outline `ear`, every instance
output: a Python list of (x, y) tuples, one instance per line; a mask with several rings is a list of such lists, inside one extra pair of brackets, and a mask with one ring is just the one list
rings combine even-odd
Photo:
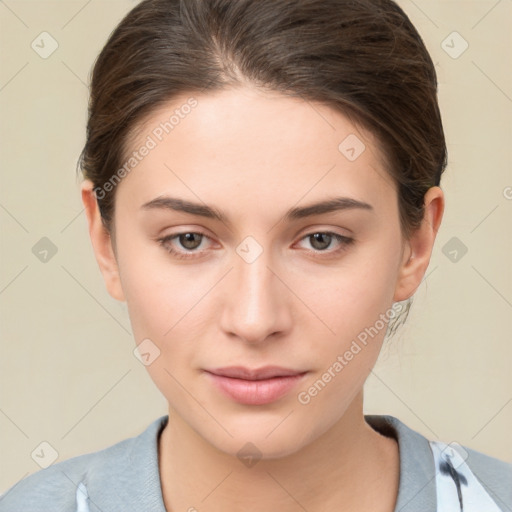
[(105, 282), (107, 290), (112, 297), (120, 301), (125, 301), (124, 295), (121, 285), (119, 270), (111, 236), (108, 230), (103, 224), (95, 194), (93, 189), (95, 185), (89, 180), (85, 180), (81, 186), (81, 191), (82, 199), (87, 217), (89, 233), (96, 259)]
[(405, 249), (399, 272), (395, 290), (394, 301), (402, 301), (407, 299), (412, 296), (421, 283), (430, 261), (431, 254), (436, 236), (440, 226), (444, 211), (444, 194), (440, 187), (436, 186), (430, 188), (425, 195), (424, 200), (424, 215), (421, 226), (412, 234), (410, 239), (405, 242)]

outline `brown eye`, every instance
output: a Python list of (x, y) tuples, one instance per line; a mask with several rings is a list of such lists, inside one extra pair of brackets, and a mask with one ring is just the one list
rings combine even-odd
[(195, 249), (200, 245), (203, 235), (196, 233), (191, 232), (189, 233), (184, 233), (177, 235), (178, 240), (183, 247), (189, 250)]
[[(202, 256), (202, 251), (196, 250), (201, 244), (203, 240), (210, 238), (206, 235), (198, 232), (183, 232), (170, 235), (157, 240), (164, 249), (178, 259), (196, 258)], [(177, 239), (178, 244), (174, 243)]]
[[(302, 240), (309, 240), (311, 246), (314, 250), (309, 252), (333, 254), (343, 250), (356, 241), (351, 238), (343, 236), (333, 232), (315, 232), (309, 234), (302, 238)], [(327, 250), (331, 247), (333, 240), (338, 243), (338, 248), (331, 250)]]
[(321, 251), (329, 247), (332, 241), (332, 235), (327, 233), (316, 233), (309, 235), (310, 240), (313, 247), (317, 250)]

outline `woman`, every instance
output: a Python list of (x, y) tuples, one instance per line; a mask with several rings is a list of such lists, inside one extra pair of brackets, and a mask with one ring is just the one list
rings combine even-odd
[(512, 508), (512, 465), (467, 448), (430, 441), (392, 416), (363, 416), (363, 385), (377, 359), (382, 344), (425, 275), (445, 208), (440, 182), (447, 158), (433, 63), (421, 39), (405, 14), (392, 0), (143, 0), (117, 27), (98, 58), (93, 73), (87, 139), (81, 160), (84, 177), (82, 196), (96, 258), (111, 296), (127, 303), (139, 356), (169, 404), (169, 415), (156, 420), (142, 434), (101, 451), (60, 462), (21, 481), (2, 497), (0, 510), (105, 511), (227, 511), (365, 510), (379, 512), (432, 510), (497, 511)]

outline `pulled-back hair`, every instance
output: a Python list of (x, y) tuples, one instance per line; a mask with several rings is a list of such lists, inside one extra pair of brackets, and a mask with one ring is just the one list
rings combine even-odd
[(447, 153), (437, 95), (437, 78), (432, 60), (420, 36), (403, 10), (391, 0), (144, 0), (128, 13), (111, 35), (96, 61), (92, 75), (87, 138), (79, 163), (85, 177), (103, 192), (97, 198), (104, 225), (110, 229), (114, 210), (115, 187), (103, 187), (123, 164), (131, 134), (152, 112), (179, 95), (211, 92), (246, 84), (310, 101), (320, 102), (340, 112), (375, 135), (386, 159), (386, 169), (397, 185), (401, 231), (407, 239), (421, 223), (424, 213), (424, 195), (430, 187), (438, 185), (447, 162)]

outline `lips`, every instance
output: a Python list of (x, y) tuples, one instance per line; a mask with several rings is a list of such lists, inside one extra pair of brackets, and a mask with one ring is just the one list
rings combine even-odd
[(257, 369), (250, 369), (243, 367), (236, 367), (218, 368), (211, 370), (206, 370), (205, 373), (219, 391), (236, 402), (247, 405), (261, 405), (273, 402), (289, 393), (308, 372), (300, 371), (274, 366), (268, 366)]
[(297, 375), (305, 372), (303, 372), (276, 366), (268, 366), (257, 369), (250, 369), (239, 366), (234, 367), (229, 367), (213, 369), (207, 371), (216, 375), (233, 378), (248, 380), (261, 380), (279, 377), (284, 377)]

